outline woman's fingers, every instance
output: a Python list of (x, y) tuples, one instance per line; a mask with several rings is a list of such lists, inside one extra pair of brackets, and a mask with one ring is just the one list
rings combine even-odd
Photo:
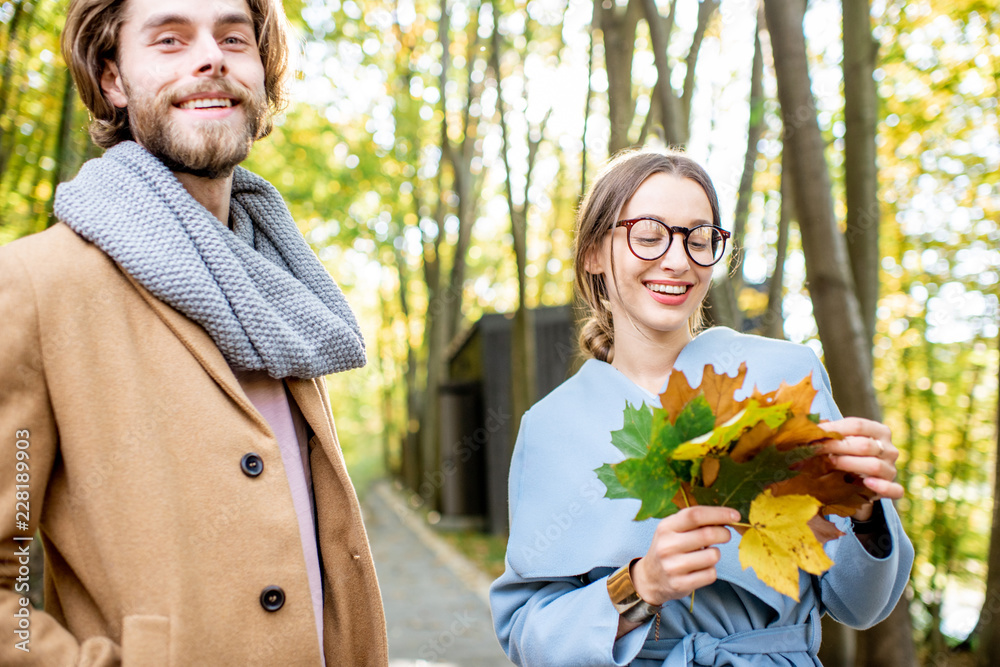
[(711, 506), (694, 506), (680, 511), (673, 515), (662, 520), (658, 528), (678, 532), (691, 531), (702, 527), (711, 525), (722, 526), (738, 522), (741, 518), (738, 511), (730, 508)]
[(731, 532), (724, 526), (741, 521), (739, 512), (730, 508), (707, 506), (693, 506), (660, 521), (647, 554), (636, 565), (633, 580), (637, 591), (644, 600), (656, 604), (686, 596), (697, 588), (710, 584), (716, 579), (715, 566), (721, 558), (721, 552), (713, 546), (731, 540)]
[(848, 417), (819, 424), (820, 428), (829, 431), (839, 433), (845, 436), (863, 436), (875, 439), (880, 439), (884, 442), (891, 441), (891, 431), (886, 425), (872, 420), (856, 417)]
[(901, 484), (891, 481), (891, 480), (874, 477), (866, 477), (862, 482), (879, 496), (896, 500), (903, 498), (905, 491)]

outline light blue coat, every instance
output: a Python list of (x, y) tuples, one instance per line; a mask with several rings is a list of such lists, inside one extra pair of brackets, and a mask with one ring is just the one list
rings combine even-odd
[[(881, 501), (892, 543), (888, 557), (878, 559), (869, 554), (852, 534), (850, 519), (831, 517), (846, 535), (824, 545), (835, 565), (820, 577), (800, 573), (800, 603), (765, 586), (751, 569), (743, 570), (738, 559), (739, 533), (723, 546), (717, 582), (696, 592), (693, 613), (689, 611), (690, 598), (669, 602), (660, 613), (659, 641), (654, 641), (653, 620), (615, 641), (619, 617), (606, 591), (606, 577), (619, 567), (646, 553), (659, 520), (633, 521), (640, 501), (607, 499), (593, 469), (624, 457), (611, 443), (610, 432), (622, 427), (625, 402), (659, 405), (658, 397), (639, 387), (607, 363), (589, 359), (579, 372), (531, 408), (523, 417), (511, 465), (509, 487), (511, 531), (504, 574), (492, 584), (490, 596), (496, 633), (509, 658), (520, 666), (573, 667), (622, 665), (679, 667), (685, 665), (819, 665), (820, 617), (825, 612), (849, 626), (864, 628), (878, 623), (892, 611), (907, 582), (914, 553), (891, 502)], [(817, 395), (811, 409), (827, 420), (841, 417), (832, 399), (828, 376), (814, 353), (807, 346), (742, 334), (720, 327), (704, 331), (683, 349), (675, 364), (696, 387), (706, 364), (733, 376), (743, 360), (749, 365), (743, 393), (747, 396), (754, 386), (764, 392), (775, 390), (784, 381), (795, 384), (811, 372)]]

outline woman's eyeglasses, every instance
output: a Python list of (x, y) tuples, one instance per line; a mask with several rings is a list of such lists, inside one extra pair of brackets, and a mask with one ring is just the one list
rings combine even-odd
[(657, 219), (643, 217), (619, 221), (615, 227), (626, 227), (628, 245), (631, 252), (639, 259), (649, 261), (657, 260), (668, 252), (675, 234), (682, 234), (684, 248), (689, 258), (697, 265), (707, 267), (714, 265), (721, 259), (724, 253), (726, 240), (731, 236), (730, 232), (709, 224), (700, 225), (692, 228), (669, 226)]

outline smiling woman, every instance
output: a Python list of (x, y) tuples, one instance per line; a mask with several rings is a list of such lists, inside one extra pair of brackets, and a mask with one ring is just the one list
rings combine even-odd
[[(517, 665), (748, 665), (817, 666), (821, 615), (827, 612), (848, 625), (866, 627), (888, 616), (906, 585), (913, 552), (889, 499), (902, 497), (903, 487), (894, 482), (897, 454), (888, 427), (865, 419), (840, 419), (825, 371), (810, 348), (715, 327), (701, 332), (700, 310), (725, 244), (715, 189), (703, 168), (679, 153), (626, 152), (611, 161), (592, 184), (577, 218), (576, 283), (591, 316), (582, 330), (581, 346), (593, 359), (523, 415), (510, 467), (509, 494), (511, 524), (504, 573), (490, 588), (496, 633), (507, 654)], [(833, 470), (861, 478), (875, 501), (864, 504), (851, 519), (835, 518), (847, 537), (825, 547), (836, 564), (821, 576), (800, 575), (792, 584), (793, 595), (770, 590), (752, 569), (741, 568), (738, 554), (740, 513), (724, 506), (690, 505), (662, 519), (633, 520), (637, 507), (602, 485), (594, 471), (609, 461), (621, 461), (611, 432), (621, 431), (625, 406), (657, 405), (670, 373), (680, 370), (696, 388), (709, 364), (719, 373), (740, 377), (739, 392), (773, 391), (784, 383), (811, 382), (816, 391), (808, 412), (832, 421), (821, 426), (845, 437), (821, 441)], [(697, 606), (681, 600), (697, 591)]]

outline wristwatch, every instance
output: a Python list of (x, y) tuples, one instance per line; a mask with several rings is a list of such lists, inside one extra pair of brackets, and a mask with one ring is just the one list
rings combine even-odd
[(607, 582), (608, 593), (615, 608), (624, 619), (633, 623), (642, 623), (653, 617), (661, 609), (659, 605), (652, 605), (643, 600), (635, 590), (630, 573), (630, 566), (640, 559), (638, 557), (609, 576)]
[(866, 520), (857, 520), (851, 517), (852, 527), (852, 532), (856, 535), (869, 535), (881, 533), (887, 530), (887, 529), (881, 502), (875, 502), (871, 516)]

